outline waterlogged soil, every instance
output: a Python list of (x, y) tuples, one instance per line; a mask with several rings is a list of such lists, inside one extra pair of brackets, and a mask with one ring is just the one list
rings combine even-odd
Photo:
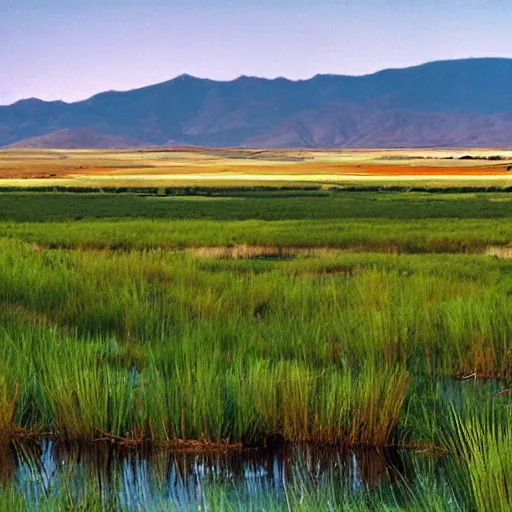
[(216, 246), (205, 246), (189, 249), (186, 251), (202, 258), (227, 259), (291, 259), (299, 257), (334, 257), (340, 254), (344, 254), (348, 250), (340, 249), (335, 249), (327, 247), (308, 248), (294, 247), (260, 246), (243, 245), (235, 245), (230, 247)]
[[(201, 246), (182, 249), (177, 248), (171, 251), (178, 253), (184, 252), (200, 258), (209, 259), (234, 260), (249, 260), (253, 259), (270, 260), (290, 260), (298, 258), (315, 258), (334, 259), (338, 256), (354, 252), (353, 248), (348, 249), (332, 247), (305, 247), (258, 245), (251, 245), (243, 244), (227, 246)], [(501, 259), (512, 259), (512, 245), (503, 246), (493, 245), (483, 249), (476, 247), (472, 250), (465, 249), (464, 254), (481, 254)], [(56, 250), (63, 248), (58, 244), (43, 245), (35, 243), (31, 246), (38, 252)], [(418, 252), (403, 250), (396, 246), (389, 247), (387, 252), (406, 254), (417, 254)], [(112, 247), (108, 250), (120, 252), (133, 251), (133, 248)], [(87, 252), (96, 250), (102, 252), (106, 249), (86, 247)], [(325, 269), (320, 273), (328, 273), (329, 271)], [(363, 247), (360, 252), (365, 252)]]
[[(72, 493), (79, 493), (86, 489), (99, 489), (104, 502), (119, 501), (124, 510), (153, 510), (166, 504), (165, 510), (200, 510), (212, 488), (220, 486), (233, 492), (241, 502), (270, 497), (285, 506), (287, 487), (299, 480), (317, 488), (328, 487), (331, 491), (333, 486), (341, 493), (367, 493), (382, 485), (393, 485), (406, 482), (416, 477), (424, 455), (397, 451), (378, 451), (374, 450), (344, 451), (340, 449), (287, 446), (268, 451), (251, 450), (227, 454), (173, 454), (155, 451), (146, 453), (120, 449), (110, 445), (76, 445), (58, 444), (46, 441), (12, 445), (0, 452), (0, 485), (13, 484), (32, 510), (38, 510), (40, 503), (62, 493), (63, 488)], [(443, 459), (431, 459), (441, 469)]]
[(507, 245), (509, 246), (490, 246), (486, 249), (485, 254), (487, 255), (505, 259), (512, 259), (512, 245)]
[[(196, 256), (204, 258), (223, 259), (276, 259), (281, 260), (292, 259), (300, 257), (311, 257), (334, 258), (341, 254), (346, 254), (350, 250), (330, 247), (310, 247), (312, 248), (296, 247), (261, 246), (243, 245), (234, 245), (229, 247), (219, 246), (204, 246), (186, 249), (188, 252)], [(508, 259), (512, 259), (512, 245), (505, 246), (489, 246), (483, 250), (479, 249), (474, 251), (475, 254), (482, 254), (499, 258)], [(408, 251), (400, 251), (404, 254)]]

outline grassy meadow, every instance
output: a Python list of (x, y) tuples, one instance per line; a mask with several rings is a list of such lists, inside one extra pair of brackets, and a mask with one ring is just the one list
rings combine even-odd
[[(395, 447), (443, 455), (449, 460), (445, 485), (433, 488), (431, 480), (418, 481), (416, 490), (350, 502), (353, 510), (509, 510), (512, 505), (512, 425), (508, 382), (512, 381), (512, 261), (507, 257), (512, 239), (512, 195), (501, 192), (437, 193), (346, 192), (333, 190), (221, 191), (209, 196), (171, 196), (11, 192), (0, 193), (0, 413), (0, 443), (41, 435), (64, 441), (90, 442), (102, 439), (125, 444), (153, 443), (173, 449), (182, 446), (266, 447), (272, 441), (350, 447)], [(316, 493), (314, 487), (296, 485), (290, 491), (290, 510), (339, 510), (347, 497)], [(237, 510), (236, 497), (218, 488), (210, 510)], [(0, 494), (0, 503), (12, 503), (17, 494), (7, 486)], [(269, 502), (264, 510), (282, 509)]]

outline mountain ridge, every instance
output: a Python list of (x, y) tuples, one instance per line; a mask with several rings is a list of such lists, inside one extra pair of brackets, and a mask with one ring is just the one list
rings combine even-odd
[[(126, 144), (160, 146), (171, 140), (184, 145), (258, 147), (394, 147), (501, 145), (512, 145), (512, 59), (496, 58), (480, 58), (431, 62), (407, 68), (387, 69), (360, 76), (319, 74), (307, 79), (295, 80), (279, 77), (271, 79), (246, 76), (227, 81), (198, 78), (184, 74), (167, 81), (127, 91), (106, 91), (77, 102), (45, 101), (34, 98), (22, 100), (8, 106), (0, 106), (0, 147), (57, 147), (67, 137), (75, 147), (87, 147), (87, 140), (94, 141), (95, 147), (126, 147)], [(89, 136), (80, 141), (80, 130)]]

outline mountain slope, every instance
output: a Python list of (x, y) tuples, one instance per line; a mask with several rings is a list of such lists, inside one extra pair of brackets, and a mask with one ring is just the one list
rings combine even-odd
[(512, 59), (468, 59), (457, 61), (442, 61), (404, 69), (388, 70), (360, 77), (325, 75), (318, 75), (308, 80), (293, 81), (282, 78), (271, 80), (244, 76), (229, 82), (220, 82), (183, 75), (167, 82), (125, 92), (104, 92), (84, 101), (69, 104), (62, 102), (47, 102), (31, 99), (0, 107), (0, 147), (30, 139), (26, 144), (55, 144), (55, 136), (40, 138), (49, 134), (69, 129), (74, 147), (91, 147), (91, 137), (79, 137), (84, 128), (103, 134), (103, 143), (100, 136), (93, 138), (95, 147), (111, 147), (113, 135), (132, 145), (162, 145), (170, 141), (185, 144), (216, 146), (266, 146), (363, 147), (512, 145)]
[(139, 140), (126, 138), (122, 136), (107, 134), (88, 128), (66, 128), (48, 134), (32, 137), (10, 144), (8, 148), (40, 148), (73, 149), (85, 148), (96, 149), (125, 149), (137, 147), (147, 147), (149, 144)]

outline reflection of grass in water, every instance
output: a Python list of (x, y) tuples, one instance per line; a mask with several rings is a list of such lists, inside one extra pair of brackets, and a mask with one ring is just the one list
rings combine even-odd
[(120, 468), (109, 464), (108, 475), (86, 469), (81, 460), (69, 460), (63, 465), (56, 466), (51, 485), (41, 483), (37, 470), (28, 471), (20, 488), (10, 484), (0, 489), (0, 509), (5, 510), (33, 510), (36, 503), (38, 510), (161, 510), (191, 511), (200, 509), (220, 511), (251, 510), (292, 510), (315, 511), (335, 510), (418, 511), (466, 511), (475, 509), (471, 494), (458, 496), (453, 487), (467, 488), (468, 482), (463, 471), (445, 474), (439, 471), (437, 463), (422, 459), (413, 464), (414, 477), (397, 481), (392, 485), (385, 482), (368, 485), (359, 478), (357, 465), (350, 464), (353, 474), (347, 474), (342, 465), (318, 471), (299, 459), (288, 469), (277, 476), (278, 480), (268, 481), (263, 477), (246, 477), (242, 483), (218, 474), (210, 479), (201, 472), (201, 461), (197, 467), (199, 482), (190, 484), (190, 478), (158, 465), (134, 460)]

